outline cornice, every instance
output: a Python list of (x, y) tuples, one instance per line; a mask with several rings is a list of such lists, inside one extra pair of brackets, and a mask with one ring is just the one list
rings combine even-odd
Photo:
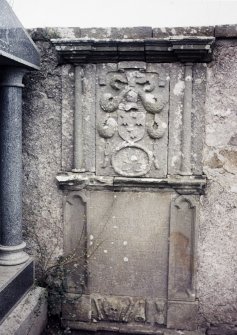
[(144, 39), (87, 39), (83, 38), (73, 39), (52, 39), (51, 41), (55, 47), (58, 54), (60, 63), (86, 64), (87, 63), (116, 63), (122, 61), (144, 61), (150, 63), (158, 63), (181, 62), (185, 63), (190, 62), (210, 62), (212, 59), (212, 53), (215, 39), (212, 37), (185, 37), (172, 37), (161, 39), (156, 38)]

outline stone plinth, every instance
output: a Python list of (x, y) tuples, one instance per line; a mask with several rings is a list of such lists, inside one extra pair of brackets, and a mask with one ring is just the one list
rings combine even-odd
[(4, 318), (15, 305), (22, 296), (27, 293), (33, 284), (34, 280), (34, 263), (32, 259), (30, 259), (25, 263), (20, 265), (12, 266), (0, 266), (0, 274), (1, 272), (0, 281), (0, 299), (1, 303), (0, 316), (0, 322), (2, 322)]

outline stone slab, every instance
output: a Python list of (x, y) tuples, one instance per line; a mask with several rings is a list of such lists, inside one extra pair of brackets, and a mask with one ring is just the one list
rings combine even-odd
[(29, 292), (14, 309), (0, 326), (0, 335), (41, 335), (46, 326), (47, 318), (47, 307), (46, 290), (40, 287), (36, 287)]
[(0, 303), (1, 307), (0, 312), (0, 321), (2, 321), (7, 314), (13, 307), (31, 287), (34, 281), (34, 263), (31, 258), (29, 261), (23, 264), (16, 266), (0, 266)]
[(215, 37), (220, 38), (236, 38), (237, 36), (237, 25), (235, 24), (231, 25), (219, 25), (215, 26)]
[(175, 27), (171, 28), (169, 27), (157, 28), (153, 28), (153, 38), (161, 38), (173, 36), (214, 36), (214, 26), (190, 26), (188, 27)]
[(170, 192), (159, 193), (145, 192), (122, 192), (96, 191), (90, 193), (90, 199), (87, 205), (87, 220), (88, 246), (87, 250), (88, 264), (88, 286), (89, 292), (111, 295), (123, 295), (143, 297), (166, 298), (167, 290), (169, 215)]
[(168, 313), (167, 322), (167, 327), (172, 329), (172, 328), (176, 329), (195, 330), (197, 329), (197, 321), (198, 303), (196, 302), (188, 302), (170, 301), (168, 304), (168, 308), (167, 315)]
[(105, 38), (122, 39), (130, 39), (147, 38), (151, 38), (152, 36), (152, 28), (147, 26), (141, 27), (127, 27), (119, 28), (115, 27), (107, 28), (82, 28), (81, 31), (81, 37), (84, 38), (96, 38), (101, 39)]
[(14, 65), (23, 65), (29, 68), (33, 68), (38, 69), (40, 61), (39, 53), (35, 45), (15, 15), (8, 2), (4, 0), (0, 0), (0, 9), (1, 7), (0, 16), (0, 64), (3, 65), (9, 64)]

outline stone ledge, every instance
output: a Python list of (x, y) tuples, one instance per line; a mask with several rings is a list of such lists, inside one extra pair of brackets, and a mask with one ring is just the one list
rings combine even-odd
[(121, 28), (114, 27), (102, 28), (91, 28), (69, 27), (68, 28), (62, 27), (33, 28), (28, 30), (29, 33), (34, 41), (49, 41), (52, 39), (76, 39), (80, 38), (89, 39), (121, 39), (125, 40), (146, 39), (160, 39), (174, 37), (213, 37), (220, 39), (237, 38), (237, 25), (231, 25), (201, 26), (177, 27), (135, 27), (127, 28), (129, 27)]
[(46, 325), (47, 319), (47, 308), (46, 291), (44, 288), (36, 287), (29, 292), (15, 308), (9, 315), (6, 319), (0, 326), (0, 335), (8, 335), (12, 334), (17, 335), (41, 335)]
[(215, 37), (220, 38), (237, 38), (237, 25), (217, 25), (219, 26), (215, 26)]
[(214, 38), (210, 37), (168, 37), (170, 38), (158, 39), (111, 39), (66, 39), (52, 39), (51, 41), (55, 47), (58, 54), (60, 63), (73, 63), (77, 64), (86, 63), (116, 63), (122, 61), (142, 61), (154, 63), (173, 62), (208, 62), (212, 60), (212, 50), (214, 46)]
[(190, 27), (163, 27), (153, 28), (153, 37), (156, 38), (163, 38), (173, 36), (208, 36), (213, 37), (214, 35), (214, 26), (192, 26)]
[(135, 188), (139, 188), (152, 190), (167, 189), (175, 189), (178, 193), (183, 194), (191, 194), (195, 193), (199, 194), (203, 194), (206, 184), (206, 176), (174, 176), (161, 179), (151, 178), (133, 178), (119, 177), (97, 176), (93, 174), (89, 173), (67, 172), (63, 173), (59, 173), (56, 178), (59, 185), (62, 189), (75, 190), (79, 190), (84, 188), (91, 189), (112, 189)]

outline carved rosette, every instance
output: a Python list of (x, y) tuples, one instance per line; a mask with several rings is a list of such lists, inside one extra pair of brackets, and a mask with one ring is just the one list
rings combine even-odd
[[(163, 137), (166, 131), (167, 125), (158, 114), (160, 114), (167, 103), (167, 98), (163, 95), (158, 96), (156, 90), (157, 78), (158, 74), (133, 70), (122, 72), (113, 72), (108, 74), (109, 79), (106, 89), (101, 95), (99, 104), (101, 111), (99, 120), (97, 124), (97, 129), (99, 136), (105, 140), (104, 151), (104, 158), (101, 163), (101, 167), (105, 168), (110, 164), (116, 174), (123, 176), (133, 177), (146, 176), (154, 163), (155, 170), (159, 168), (159, 160), (156, 156), (153, 149), (156, 141)], [(118, 140), (112, 140), (117, 135)]]

